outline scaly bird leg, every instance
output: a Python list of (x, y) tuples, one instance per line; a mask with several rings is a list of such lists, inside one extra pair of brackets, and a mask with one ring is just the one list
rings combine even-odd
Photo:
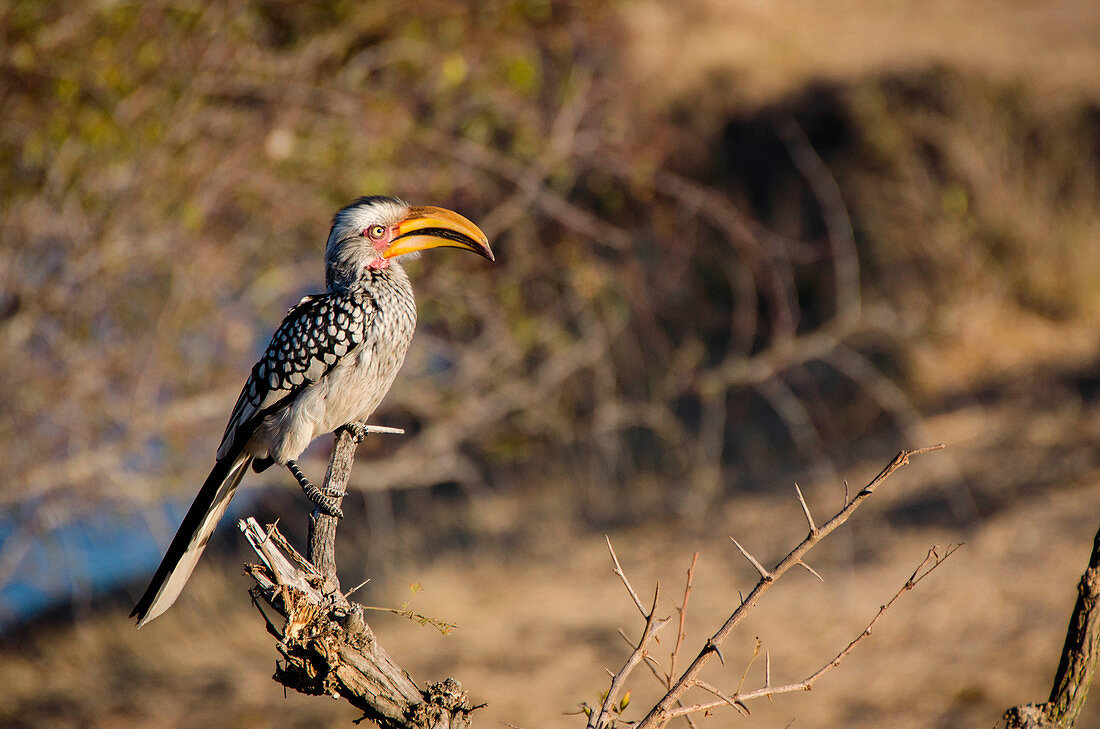
[(330, 516), (343, 519), (343, 511), (337, 506), (336, 499), (332, 495), (328, 495), (310, 481), (299, 468), (297, 462), (293, 460), (287, 460), (286, 465), (299, 484), (306, 496), (324, 512)]

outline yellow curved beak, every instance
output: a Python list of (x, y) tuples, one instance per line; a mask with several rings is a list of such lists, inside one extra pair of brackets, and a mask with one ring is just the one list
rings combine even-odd
[(479, 228), (462, 215), (446, 209), (430, 206), (412, 207), (407, 217), (397, 227), (397, 233), (393, 241), (383, 254), (386, 259), (413, 252), (438, 247), (452, 247), (461, 248), (475, 252), (491, 261), (495, 260), (486, 236)]

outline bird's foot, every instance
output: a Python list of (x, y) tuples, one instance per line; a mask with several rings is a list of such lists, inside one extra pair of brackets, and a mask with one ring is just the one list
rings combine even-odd
[(356, 444), (361, 443), (364, 438), (368, 435), (369, 431), (367, 426), (365, 423), (358, 421), (354, 421), (344, 426), (344, 428), (348, 433)]
[(343, 518), (343, 513), (337, 503), (337, 497), (343, 495), (324, 491), (312, 483), (299, 468), (296, 461), (288, 460), (286, 465), (299, 484), (307, 498), (317, 505), (319, 509), (328, 515), (337, 518)]
[(352, 437), (356, 444), (360, 443), (366, 436), (373, 433), (386, 434), (405, 434), (404, 429), (381, 426), (369, 425), (360, 421), (354, 421), (341, 427)]

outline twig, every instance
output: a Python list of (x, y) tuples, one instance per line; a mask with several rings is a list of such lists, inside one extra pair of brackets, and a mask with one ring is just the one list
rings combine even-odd
[(715, 695), (723, 702), (734, 708), (745, 716), (749, 716), (751, 713), (746, 705), (739, 699), (735, 697), (729, 697), (712, 685), (702, 680), (696, 680), (696, 686)]
[(602, 729), (613, 725), (615, 714), (614, 709), (620, 705), (618, 695), (627, 679), (639, 662), (643, 661), (647, 654), (648, 645), (659, 631), (670, 621), (670, 617), (658, 619), (655, 616), (660, 593), (659, 582), (655, 587), (652, 605), (648, 614), (644, 613), (646, 620), (645, 627), (636, 647), (622, 667), (613, 677), (602, 704), (598, 711), (589, 711), (587, 729)]
[[(847, 344), (841, 342), (823, 358), (824, 362), (856, 384), (892, 418), (906, 439), (912, 442), (924, 441), (931, 437), (931, 428), (926, 424), (906, 393), (863, 354)], [(961, 520), (973, 520), (978, 512), (976, 501), (966, 478), (954, 458), (949, 453), (943, 458), (937, 458), (930, 466), (956, 517)]]
[[(643, 656), (646, 665), (655, 679), (665, 688), (669, 687), (671, 673), (665, 674), (660, 665), (651, 655), (647, 654)], [(635, 644), (620, 627), (617, 632), (624, 641), (633, 648)], [(696, 723), (690, 715), (684, 715), (683, 717), (692, 729), (696, 729)], [(678, 701), (677, 706), (683, 706), (682, 701)]]
[(401, 608), (395, 608), (363, 605), (359, 606), (362, 610), (368, 610), (382, 612), (388, 612), (401, 617), (405, 618), (422, 626), (430, 626), (436, 629), (443, 635), (448, 635), (459, 626), (455, 623), (452, 623), (420, 614), (415, 612), (408, 607), (408, 603), (404, 603)]
[[(848, 520), (854, 512), (890, 475), (909, 462), (909, 457), (945, 448), (943, 444), (912, 450), (903, 450), (835, 515), (816, 532), (809, 535), (770, 571), (757, 567), (762, 576), (754, 588), (719, 629), (707, 642), (694, 660), (665, 695), (639, 724), (637, 729), (656, 729), (664, 726), (675, 716), (685, 713), (684, 708), (674, 708), (674, 704), (692, 686), (712, 653), (717, 653), (719, 647), (773, 584), (792, 567), (802, 562), (805, 555), (810, 549)], [(741, 550), (748, 558), (747, 551)]]
[(611, 544), (609, 537), (605, 535), (605, 539), (613, 562), (613, 571), (620, 579), (630, 595), (635, 605), (643, 617), (648, 619), (651, 614), (647, 614), (641, 602), (625, 574)]
[(671, 688), (672, 678), (676, 673), (676, 664), (685, 634), (685, 625), (687, 604), (692, 590), (694, 572), (700, 552), (695, 552), (687, 572), (683, 601), (677, 609), (679, 614), (679, 624), (675, 644), (670, 656), (670, 666), (666, 684), (666, 688)]
[(935, 547), (930, 548), (927, 554), (900, 589), (896, 592), (886, 604), (881, 606), (878, 611), (860, 635), (855, 638), (839, 653), (828, 663), (804, 681), (807, 690), (823, 675), (830, 670), (840, 665), (841, 661), (853, 650), (858, 643), (871, 634), (873, 627), (882, 616), (901, 596), (905, 592), (911, 590), (966, 543), (959, 543), (949, 546), (945, 553), (941, 557), (937, 552)]
[(749, 671), (757, 658), (759, 656), (762, 645), (761, 640), (757, 637), (754, 642), (753, 655), (746, 666), (734, 694), (740, 693), (740, 692), (748, 675)]
[(346, 600), (353, 594), (370, 582), (370, 577), (354, 587), (343, 595)]
[(798, 565), (806, 570), (819, 579), (819, 581), (824, 582), (824, 578), (804, 561), (799, 561)]
[(771, 674), (770, 651), (765, 650), (765, 681), (764, 688), (771, 688)]

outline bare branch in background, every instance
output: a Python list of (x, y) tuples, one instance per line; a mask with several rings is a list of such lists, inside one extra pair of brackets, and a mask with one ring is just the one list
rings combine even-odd
[(828, 167), (814, 148), (805, 132), (792, 116), (784, 115), (776, 122), (776, 131), (787, 148), (792, 160), (809, 185), (819, 203), (833, 253), (835, 277), (836, 317), (845, 321), (855, 321), (860, 317), (861, 295), (859, 261), (851, 223), (840, 188)]

